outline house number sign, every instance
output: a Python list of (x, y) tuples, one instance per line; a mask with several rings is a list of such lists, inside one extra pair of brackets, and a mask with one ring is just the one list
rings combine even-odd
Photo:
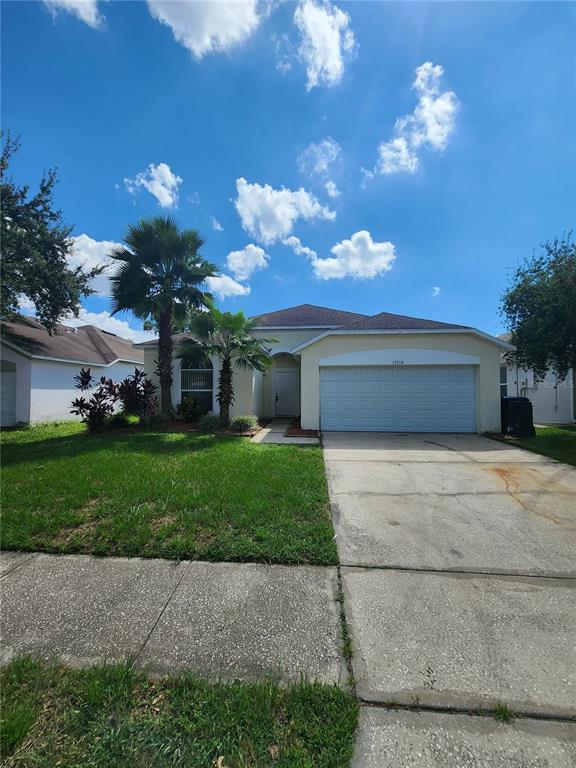
[(392, 363), (395, 366), (400, 366), (404, 364), (404, 361), (402, 360), (393, 360)]

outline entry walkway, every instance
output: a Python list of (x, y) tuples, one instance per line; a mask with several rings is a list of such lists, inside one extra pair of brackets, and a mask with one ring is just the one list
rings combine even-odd
[(290, 437), (286, 436), (286, 432), (290, 424), (290, 419), (275, 419), (267, 426), (258, 432), (250, 441), (254, 443), (276, 444), (313, 445), (318, 445), (320, 440), (316, 437)]

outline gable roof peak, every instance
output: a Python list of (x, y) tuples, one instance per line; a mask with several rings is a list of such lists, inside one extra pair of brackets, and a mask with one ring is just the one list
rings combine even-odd
[(307, 327), (322, 328), (339, 327), (351, 322), (365, 318), (367, 315), (305, 303), (299, 305), (256, 315), (252, 319), (256, 320), (259, 327), (286, 327), (303, 328)]

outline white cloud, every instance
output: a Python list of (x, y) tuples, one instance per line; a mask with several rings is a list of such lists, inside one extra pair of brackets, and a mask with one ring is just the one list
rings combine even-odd
[(227, 266), (233, 274), (236, 279), (243, 281), (248, 280), (253, 273), (268, 266), (268, 256), (263, 249), (253, 244), (248, 244), (244, 249), (230, 252), (227, 258)]
[(148, 340), (155, 337), (155, 333), (142, 330), (133, 329), (127, 322), (112, 316), (107, 311), (97, 312), (91, 312), (81, 307), (79, 317), (71, 316), (62, 320), (62, 324), (71, 327), (78, 327), (84, 325), (94, 325), (104, 330), (115, 334), (136, 343)]
[(97, 0), (44, 0), (45, 4), (54, 15), (61, 10), (71, 13), (91, 27), (95, 29), (99, 27), (103, 22), (103, 18), (99, 12)]
[(326, 182), (325, 187), (326, 192), (330, 198), (335, 198), (340, 196), (340, 191), (335, 183), (331, 180)]
[(440, 295), (441, 291), (441, 288), (437, 286), (434, 286), (432, 289), (432, 297), (436, 297)]
[(167, 163), (160, 163), (156, 165), (150, 164), (146, 170), (137, 174), (134, 179), (124, 178), (124, 183), (128, 192), (133, 195), (137, 193), (140, 188), (144, 188), (155, 197), (162, 208), (172, 207), (176, 205), (178, 201), (178, 189), (181, 184), (183, 179), (175, 174)]
[(208, 277), (206, 281), (210, 292), (222, 299), (229, 297), (247, 295), (250, 293), (250, 287), (242, 284), (233, 279), (230, 275), (221, 275), (212, 277)]
[(299, 238), (293, 236), (284, 240), (284, 244), (289, 245), (296, 254), (306, 256), (312, 265), (315, 276), (322, 280), (337, 279), (348, 277), (371, 279), (392, 269), (392, 264), (395, 259), (395, 246), (389, 242), (375, 242), (368, 231), (363, 230), (353, 234), (350, 239), (341, 241), (331, 248), (332, 257), (320, 258), (315, 251), (301, 244)]
[(115, 267), (115, 262), (107, 256), (114, 247), (122, 247), (122, 244), (112, 241), (97, 241), (85, 234), (81, 234), (72, 238), (73, 242), (73, 251), (68, 260), (68, 264), (71, 268), (82, 267), (88, 270), (104, 265), (104, 271), (91, 282), (91, 286), (98, 295), (105, 296), (111, 296), (109, 278)]
[(403, 172), (414, 173), (417, 169), (419, 161), (418, 157), (412, 149), (406, 139), (402, 136), (380, 144), (378, 148), (378, 156), (377, 171), (382, 174), (392, 174), (398, 172)]
[(444, 150), (454, 129), (456, 115), (459, 105), (458, 100), (453, 91), (441, 91), (441, 80), (444, 68), (431, 62), (426, 62), (417, 68), (413, 86), (418, 95), (418, 102), (413, 112), (398, 119), (395, 125), (395, 137), (388, 141), (381, 143), (378, 148), (378, 160), (373, 172), (364, 171), (366, 178), (377, 173), (386, 175), (402, 172), (415, 173), (419, 164), (419, 151), (427, 147), (440, 152)]
[(430, 62), (426, 62), (417, 69), (413, 87), (419, 95), (418, 103), (413, 114), (400, 118), (397, 122), (397, 130), (400, 134), (408, 136), (411, 143), (415, 148), (427, 144), (437, 151), (443, 151), (454, 128), (455, 117), (458, 106), (458, 101), (453, 91), (440, 92), (443, 69), (440, 65), (435, 65)]
[(258, 26), (261, 18), (257, 0), (213, 0), (209, 1), (187, 0), (148, 0), (148, 7), (152, 16), (171, 29), (175, 39), (185, 47), (197, 58), (213, 52), (224, 52), (248, 39)]
[(326, 137), (319, 142), (310, 144), (298, 157), (297, 161), (300, 172), (310, 175), (316, 174), (324, 177), (328, 174), (330, 167), (338, 158), (341, 152), (341, 148), (339, 144), (330, 137)]
[(286, 188), (274, 189), (270, 185), (250, 184), (243, 177), (236, 180), (237, 195), (235, 206), (240, 217), (243, 228), (254, 237), (265, 244), (273, 243), (290, 235), (295, 222), (300, 218), (307, 220), (321, 219), (332, 220), (336, 218), (335, 212), (322, 205), (314, 195), (301, 188), (295, 191)]
[(306, 67), (307, 79), (307, 90), (320, 85), (332, 86), (340, 82), (344, 74), (344, 58), (353, 52), (355, 42), (348, 14), (326, 0), (302, 0), (295, 11), (294, 20), (301, 34), (301, 43), (299, 49), (300, 58)]
[(303, 246), (299, 238), (295, 236), (291, 236), (283, 240), (283, 244), (291, 247), (295, 254), (300, 255), (304, 255), (312, 261), (316, 260), (318, 257), (316, 252), (312, 249), (306, 246)]
[(223, 231), (223, 227), (216, 217), (212, 215), (211, 218), (211, 224), (212, 228), (216, 231)]

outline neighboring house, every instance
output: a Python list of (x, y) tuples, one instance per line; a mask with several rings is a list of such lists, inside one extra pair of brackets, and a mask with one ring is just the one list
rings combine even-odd
[[(250, 413), (265, 417), (300, 416), (303, 428), (330, 431), (459, 432), (501, 431), (499, 369), (501, 351), (513, 349), (508, 343), (473, 328), (385, 313), (369, 316), (306, 304), (258, 316), (257, 335), (275, 338), (270, 350), (274, 366), (266, 373), (234, 369), (235, 401), (231, 415)], [(186, 394), (206, 398), (218, 412), (216, 397), (218, 360), (201, 369), (195, 361), (180, 361), (175, 354), (174, 366), (173, 402), (177, 405)], [(144, 349), (146, 373), (153, 378), (157, 360), (157, 339), (136, 345)], [(175, 336), (176, 346), (183, 336)]]
[(136, 366), (143, 367), (143, 352), (134, 348), (131, 342), (93, 326), (87, 325), (76, 328), (58, 325), (54, 335), (50, 335), (39, 322), (31, 318), (21, 316), (10, 322), (1, 322), (1, 426), (9, 426), (19, 423), (30, 423), (73, 419), (70, 413), (71, 401), (81, 393), (75, 388), (74, 378), (82, 367), (91, 369), (94, 376), (99, 377), (103, 375), (117, 382), (133, 372)]
[[(549, 371), (543, 379), (538, 379), (532, 370), (523, 369), (507, 361), (503, 353), (501, 361), (500, 373), (501, 395), (506, 396), (517, 395), (530, 398), (533, 408), (533, 418), (535, 423), (552, 424), (570, 423), (576, 419), (576, 397), (574, 369), (570, 370), (566, 378), (561, 381), (554, 371)], [(509, 342), (510, 334), (502, 334), (499, 338)]]

